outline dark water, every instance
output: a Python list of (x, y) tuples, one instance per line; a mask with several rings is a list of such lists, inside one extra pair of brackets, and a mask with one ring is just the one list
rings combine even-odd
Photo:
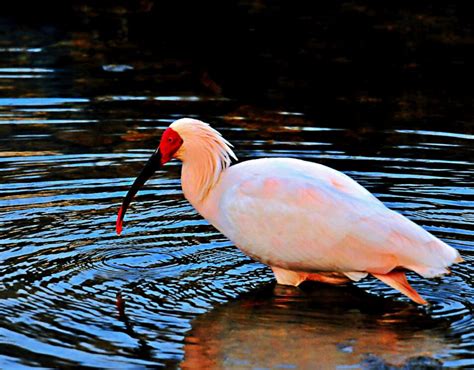
[[(384, 97), (364, 91), (326, 98), (334, 105), (316, 102), (310, 111), (279, 101), (260, 105), (224, 94), (199, 72), (194, 76), (189, 61), (177, 61), (145, 52), (133, 54), (125, 42), (120, 48), (79, 33), (61, 35), (45, 29), (23, 28), (2, 34), (0, 42), (0, 351), (0, 368), (59, 367), (137, 368), (148, 365), (190, 368), (319, 368), (359, 368), (365, 353), (373, 353), (396, 365), (417, 354), (433, 356), (449, 367), (474, 367), (473, 285), (474, 235), (474, 137), (471, 98), (455, 94), (447, 100), (444, 91), (411, 87), (387, 102)], [(122, 237), (115, 236), (115, 218), (122, 197), (152, 151), (165, 127), (181, 116), (192, 116), (209, 122), (234, 144), (239, 160), (271, 156), (290, 156), (326, 164), (352, 176), (386, 203), (460, 250), (466, 262), (453, 267), (452, 275), (428, 281), (410, 274), (412, 284), (432, 305), (418, 308), (394, 291), (371, 278), (349, 287), (308, 286), (301, 290), (274, 285), (270, 270), (242, 255), (230, 242), (208, 225), (183, 198), (180, 187), (180, 164), (170, 163), (151, 180), (130, 208)], [(119, 316), (114, 302), (120, 290), (126, 302), (126, 317)], [(2, 19), (0, 26), (6, 30), (13, 24)]]

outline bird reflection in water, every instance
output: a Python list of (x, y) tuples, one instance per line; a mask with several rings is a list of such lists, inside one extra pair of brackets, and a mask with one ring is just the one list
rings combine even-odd
[(411, 357), (422, 355), (443, 358), (443, 353), (447, 353), (451, 344), (440, 331), (440, 323), (429, 317), (425, 312), (405, 303), (387, 300), (368, 294), (353, 286), (334, 287), (322, 284), (310, 283), (302, 289), (278, 285), (268, 287), (252, 295), (218, 308), (197, 318), (185, 341), (185, 358), (181, 365), (182, 369), (244, 367), (249, 368), (332, 368), (345, 365), (350, 366), (361, 365), (369, 352), (389, 363), (399, 365)]

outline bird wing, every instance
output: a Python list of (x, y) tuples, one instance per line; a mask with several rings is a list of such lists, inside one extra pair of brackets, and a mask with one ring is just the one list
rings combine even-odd
[(321, 165), (295, 160), (268, 159), (251, 161), (231, 167), (223, 183), (224, 187), (218, 204), (220, 217), (215, 224), (219, 229), (247, 254), (264, 263), (295, 271), (325, 271), (386, 273), (399, 266), (414, 270), (426, 277), (433, 276), (446, 272), (446, 267), (459, 257), (455, 250), (403, 216), (390, 210), (358, 183), (342, 173)]

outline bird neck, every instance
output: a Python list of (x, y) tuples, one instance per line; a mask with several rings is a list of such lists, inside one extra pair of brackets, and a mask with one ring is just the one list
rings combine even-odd
[(218, 146), (207, 145), (195, 148), (189, 151), (193, 154), (183, 159), (182, 175), (181, 178), (183, 192), (186, 198), (196, 208), (206, 199), (220, 179), (222, 174), (228, 167), (230, 163), (229, 153)]

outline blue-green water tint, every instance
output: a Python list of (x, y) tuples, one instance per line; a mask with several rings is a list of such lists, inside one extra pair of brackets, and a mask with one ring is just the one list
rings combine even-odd
[[(268, 109), (245, 105), (237, 100), (182, 88), (173, 91), (172, 84), (141, 92), (137, 84), (125, 95), (120, 75), (109, 76), (100, 66), (54, 68), (56, 56), (85, 46), (59, 45), (41, 37), (1, 44), (0, 93), (0, 211), (0, 368), (85, 366), (103, 368), (135, 368), (148, 365), (179, 366), (306, 368), (315, 363), (331, 367), (357, 367), (366, 351), (396, 363), (416, 354), (427, 354), (440, 359), (448, 366), (474, 367), (473, 353), (474, 167), (474, 136), (464, 131), (472, 122), (451, 120), (446, 114), (432, 119), (449, 125), (432, 127), (405, 106), (382, 128), (358, 122), (355, 126), (340, 119), (336, 111), (333, 119), (286, 108)], [(180, 164), (172, 163), (158, 173), (140, 193), (127, 214), (122, 237), (115, 234), (115, 219), (122, 197), (157, 144), (160, 133), (169, 123), (185, 114), (208, 121), (233, 143), (240, 160), (272, 156), (288, 156), (323, 163), (349, 174), (391, 207), (417, 222), (460, 251), (467, 262), (452, 268), (453, 275), (428, 281), (410, 274), (413, 285), (433, 305), (418, 309), (393, 290), (370, 278), (353, 288), (313, 287), (309, 291), (274, 287), (270, 269), (247, 258), (197, 214), (183, 198), (179, 183)], [(121, 291), (126, 302), (126, 317), (119, 317), (115, 304), (117, 291)], [(87, 60), (79, 53), (73, 57), (79, 65)], [(145, 79), (138, 69), (136, 79)], [(167, 78), (180, 81), (179, 74)]]

